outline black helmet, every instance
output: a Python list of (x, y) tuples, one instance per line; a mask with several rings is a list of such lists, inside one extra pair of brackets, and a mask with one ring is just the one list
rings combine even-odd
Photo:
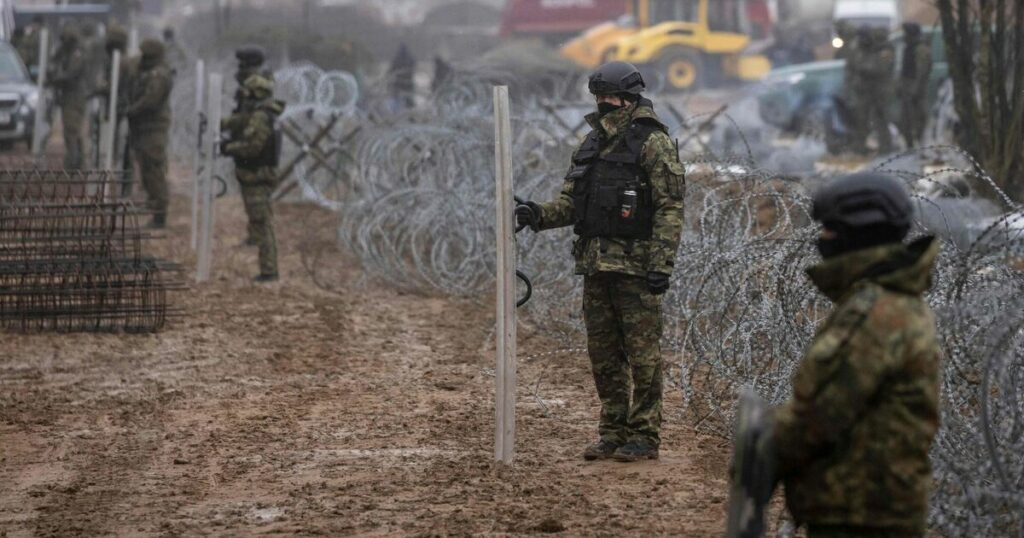
[(265, 60), (265, 52), (263, 48), (257, 45), (245, 45), (236, 50), (235, 55), (241, 67), (250, 67), (262, 65)]
[(601, 65), (589, 78), (588, 90), (595, 95), (611, 95), (620, 94), (639, 95), (645, 88), (645, 84), (639, 70), (632, 64), (620, 61), (613, 61)]
[(905, 22), (902, 26), (906, 38), (911, 40), (915, 40), (921, 37), (922, 33), (922, 28), (920, 24), (913, 22)]
[(913, 207), (910, 197), (902, 183), (886, 175), (872, 172), (851, 174), (833, 182), (820, 190), (814, 195), (812, 217), (838, 236), (837, 253), (845, 252), (882, 244), (901, 241), (908, 233), (912, 223)]

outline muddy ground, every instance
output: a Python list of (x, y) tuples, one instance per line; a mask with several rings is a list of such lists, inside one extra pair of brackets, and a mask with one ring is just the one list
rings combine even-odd
[[(268, 286), (249, 282), (256, 271), (255, 249), (240, 246), (245, 221), (238, 196), (218, 201), (215, 281), (180, 292), (173, 300), (185, 313), (157, 335), (5, 334), (0, 366), (0, 536), (187, 536), (320, 535), (407, 536), (526, 535), (554, 532), (577, 536), (667, 535), (716, 537), (724, 529), (726, 447), (720, 440), (696, 435), (679, 415), (682, 404), (676, 390), (669, 393), (661, 461), (640, 464), (584, 463), (578, 455), (593, 438), (598, 407), (585, 356), (578, 354), (520, 364), (518, 459), (511, 469), (493, 464), (493, 356), (487, 343), (494, 318), (488, 302), (401, 294), (368, 280), (333, 246), (333, 216), (303, 205), (278, 205), (277, 222), (283, 281)], [(190, 279), (195, 260), (188, 246), (188, 203), (179, 184), (169, 230), (150, 250), (183, 264)], [(317, 287), (301, 264), (300, 250), (326, 253), (319, 263), (322, 278), (342, 285), (334, 292)], [(545, 350), (551, 343), (534, 334), (520, 343), (523, 356)], [(546, 410), (532, 397), (534, 383), (542, 374)]]

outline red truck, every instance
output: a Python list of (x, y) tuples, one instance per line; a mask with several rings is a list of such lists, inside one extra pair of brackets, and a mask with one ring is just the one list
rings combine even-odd
[(523, 37), (527, 36), (540, 37), (552, 42), (558, 42), (574, 36), (596, 25), (619, 18), (628, 12), (628, 0), (508, 0), (502, 20), (501, 33), (503, 37)]

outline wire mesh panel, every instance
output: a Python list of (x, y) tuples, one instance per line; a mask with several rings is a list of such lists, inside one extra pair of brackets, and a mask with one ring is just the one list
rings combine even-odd
[(177, 266), (143, 256), (143, 242), (147, 238), (140, 225), (140, 213), (129, 200), (120, 198), (125, 175), (119, 172), (24, 169), (0, 169), (0, 326), (10, 330), (75, 332), (99, 331), (153, 332), (162, 329), (174, 311), (168, 307), (168, 292), (182, 287), (176, 278)]

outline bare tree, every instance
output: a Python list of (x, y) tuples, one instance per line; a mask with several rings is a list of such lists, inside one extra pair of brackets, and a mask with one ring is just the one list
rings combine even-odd
[(936, 0), (941, 18), (954, 94), (955, 107), (962, 126), (958, 134), (958, 143), (973, 155), (1001, 186), (1017, 200), (1024, 200), (1024, 6), (1020, 0)]

